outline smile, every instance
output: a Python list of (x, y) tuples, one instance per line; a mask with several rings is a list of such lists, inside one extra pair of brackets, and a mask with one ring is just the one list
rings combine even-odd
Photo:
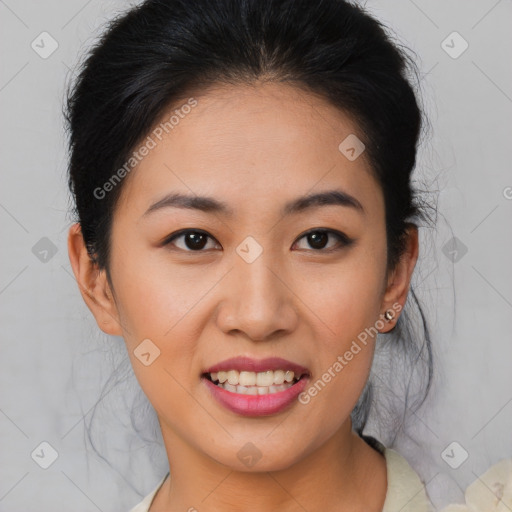
[(238, 393), (242, 395), (266, 395), (279, 392), (289, 388), (299, 381), (300, 377), (296, 378), (294, 372), (287, 370), (278, 370), (276, 371), (268, 370), (264, 372), (249, 372), (245, 371), (229, 370), (230, 371), (214, 372), (205, 375), (212, 382), (221, 388), (232, 393)]
[(300, 377), (296, 378), (294, 372), (289, 370), (269, 370), (262, 372), (255, 372), (230, 370), (228, 371), (212, 372), (206, 374), (206, 378), (221, 388), (233, 393), (248, 395), (263, 395), (277, 393), (285, 390), (289, 388), (299, 381)]
[(202, 373), (201, 378), (216, 402), (230, 411), (245, 416), (259, 416), (275, 414), (289, 408), (305, 388), (310, 377), (308, 370), (302, 366), (280, 358), (271, 358), (260, 361), (245, 357), (240, 357), (225, 361), (213, 367)]

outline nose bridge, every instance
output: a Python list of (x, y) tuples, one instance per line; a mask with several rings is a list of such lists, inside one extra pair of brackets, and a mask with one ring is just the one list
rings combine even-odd
[[(275, 272), (278, 271), (279, 262), (275, 258), (270, 246), (271, 240), (259, 238), (259, 241), (251, 236), (247, 236), (236, 248), (236, 255), (234, 259), (235, 274), (242, 284), (242, 293), (248, 294), (253, 300), (261, 300), (266, 296), (267, 302), (272, 299), (275, 292), (276, 282)], [(270, 266), (275, 268), (272, 273)]]
[(245, 246), (243, 242), (238, 248), (234, 260), (234, 267), (231, 274), (231, 279), (223, 312), (220, 316), (221, 320), (221, 326), (225, 331), (234, 330), (243, 331), (251, 338), (261, 340), (269, 337), (276, 331), (292, 329), (295, 321), (295, 314), (292, 302), (292, 294), (279, 277), (279, 266), (272, 254), (257, 247), (250, 239)]
[(279, 300), (279, 296), (283, 293), (282, 284), (276, 277), (276, 270), (272, 271), (269, 264), (267, 256), (262, 255), (250, 264), (243, 261), (238, 261), (236, 265), (236, 272), (242, 286), (239, 293), (243, 296), (238, 298), (245, 303), (257, 305), (275, 306)]

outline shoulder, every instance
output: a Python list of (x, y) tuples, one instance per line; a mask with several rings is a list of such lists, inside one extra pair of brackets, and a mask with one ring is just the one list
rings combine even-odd
[(419, 476), (409, 464), (406, 459), (395, 450), (388, 448), (383, 448), (383, 454), (386, 460), (388, 487), (383, 512), (396, 512), (398, 509), (402, 512), (433, 512), (433, 507), (428, 498), (425, 487)]
[(490, 468), (483, 474), (477, 477), (467, 488), (465, 492), (465, 504), (453, 503), (443, 508), (440, 512), (470, 512), (476, 510), (494, 511), (495, 512), (499, 511), (512, 510), (512, 458), (501, 459), (501, 460)]
[(133, 507), (129, 512), (148, 512), (150, 506), (156, 494), (162, 485), (169, 474), (168, 472), (160, 481), (156, 487), (147, 495), (145, 496), (143, 500)]

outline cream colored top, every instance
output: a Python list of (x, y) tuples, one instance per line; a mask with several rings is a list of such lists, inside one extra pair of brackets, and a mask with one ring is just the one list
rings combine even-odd
[[(425, 488), (418, 475), (411, 467), (404, 457), (392, 449), (384, 448), (384, 454), (386, 461), (388, 486), (384, 506), (382, 512), (433, 512), (434, 509), (427, 496)], [(148, 512), (150, 506), (157, 492), (169, 474), (168, 472), (155, 488), (138, 504), (129, 512)]]

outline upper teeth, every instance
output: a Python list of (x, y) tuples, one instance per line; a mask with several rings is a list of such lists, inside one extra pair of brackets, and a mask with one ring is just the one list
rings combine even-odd
[(229, 371), (211, 372), (210, 374), (212, 381), (218, 381), (221, 383), (227, 382), (232, 385), (253, 386), (264, 386), (279, 385), (285, 382), (292, 382), (294, 378), (294, 372), (289, 370), (285, 371), (284, 370), (257, 372), (230, 370)]

